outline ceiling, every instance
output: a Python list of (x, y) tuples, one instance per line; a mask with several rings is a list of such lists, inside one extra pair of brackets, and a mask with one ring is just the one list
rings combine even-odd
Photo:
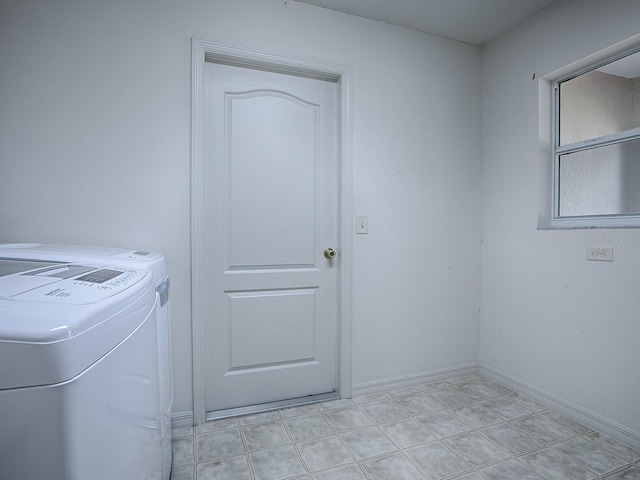
[(483, 45), (500, 36), (557, 0), (295, 0), (300, 2), (404, 27), (476, 45)]

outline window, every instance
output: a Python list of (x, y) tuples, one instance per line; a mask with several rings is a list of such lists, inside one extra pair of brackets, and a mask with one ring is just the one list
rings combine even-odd
[(554, 85), (554, 132), (554, 211), (552, 223), (557, 226), (640, 226), (640, 50), (637, 46), (635, 51), (628, 52), (558, 80)]

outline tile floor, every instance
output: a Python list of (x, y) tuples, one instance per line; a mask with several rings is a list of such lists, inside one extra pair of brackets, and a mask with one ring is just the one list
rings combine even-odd
[(478, 374), (473, 374), (444, 381), (368, 395), (212, 422), (197, 428), (174, 428), (172, 480), (425, 480), (571, 479), (640, 480), (640, 452), (575, 422)]

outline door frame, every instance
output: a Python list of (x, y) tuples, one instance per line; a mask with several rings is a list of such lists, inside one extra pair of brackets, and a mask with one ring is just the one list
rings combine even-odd
[(204, 363), (205, 335), (204, 299), (206, 294), (204, 278), (205, 274), (202, 260), (204, 253), (204, 197), (205, 133), (204, 126), (205, 90), (205, 62), (214, 62), (262, 69), (275, 72), (293, 74), (336, 82), (338, 89), (338, 219), (339, 259), (337, 285), (337, 384), (338, 394), (343, 398), (351, 398), (352, 346), (351, 338), (352, 316), (352, 242), (355, 224), (352, 220), (353, 200), (351, 105), (351, 68), (347, 66), (281, 55), (192, 38), (191, 188), (191, 277), (193, 405), (193, 425), (205, 424), (206, 409), (205, 400), (205, 367)]

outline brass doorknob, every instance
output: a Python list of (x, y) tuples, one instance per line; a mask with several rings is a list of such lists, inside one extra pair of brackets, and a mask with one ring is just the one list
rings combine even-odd
[(337, 254), (335, 250), (331, 248), (328, 248), (324, 250), (324, 257), (330, 260), (336, 257)]

